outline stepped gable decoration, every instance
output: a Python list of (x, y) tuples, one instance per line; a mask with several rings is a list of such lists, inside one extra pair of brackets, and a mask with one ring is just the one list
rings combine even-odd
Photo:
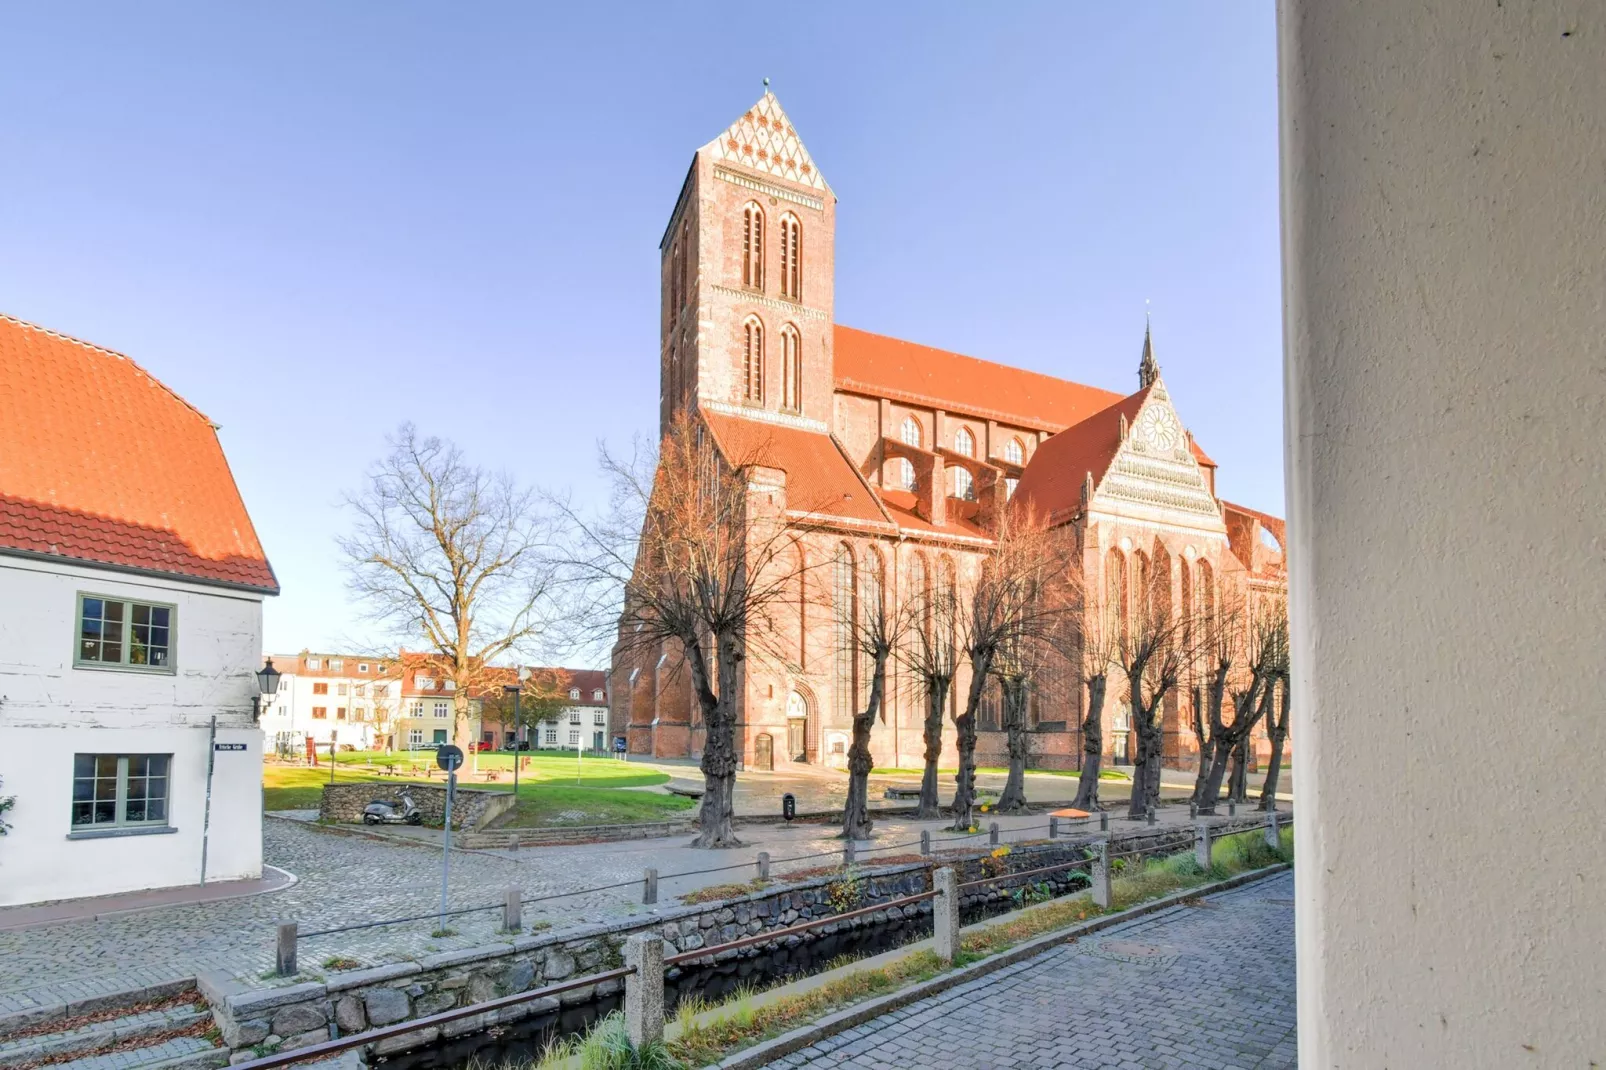
[(715, 161), (726, 161), (820, 190), (828, 188), (792, 124), (773, 93), (767, 89), (758, 102), (731, 125), (726, 132), (707, 146)]
[(211, 421), (125, 355), (0, 314), (0, 550), (171, 575), (277, 594), (278, 585), (242, 501)]

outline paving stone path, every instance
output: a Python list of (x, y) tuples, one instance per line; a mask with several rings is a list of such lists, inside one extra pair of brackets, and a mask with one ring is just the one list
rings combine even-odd
[(1218, 1070), (1296, 1067), (1293, 875), (1287, 873), (1212, 897), (1197, 907), (1180, 907), (1114, 928), (906, 1007), (770, 1064), (776, 1070), (856, 1067), (871, 1070), (964, 1070), (968, 1068), (1100, 1068), (1206, 1068)]

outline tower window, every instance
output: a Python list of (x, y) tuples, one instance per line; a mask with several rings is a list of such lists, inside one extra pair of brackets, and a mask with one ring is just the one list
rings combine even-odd
[(1013, 438), (1005, 445), (1004, 454), (1005, 461), (1019, 466), (1024, 463), (1024, 450), (1021, 441), (1017, 438)]
[(782, 217), (780, 231), (781, 251), (781, 295), (797, 300), (801, 300), (801, 256), (802, 252), (800, 223), (795, 216), (788, 214)]
[(783, 390), (782, 407), (791, 412), (801, 412), (801, 338), (798, 330), (793, 324), (787, 324), (782, 329), (781, 337), (783, 348), (782, 386)]
[(751, 317), (744, 323), (744, 400), (761, 404), (764, 399), (764, 331), (762, 323), (755, 317)]
[(956, 432), (954, 438), (954, 451), (966, 457), (974, 456), (974, 440), (970, 431), (966, 427), (961, 427)]
[(919, 422), (911, 416), (906, 416), (902, 422), (900, 429), (900, 438), (905, 444), (916, 447), (922, 446), (922, 430)]
[(742, 277), (743, 285), (760, 290), (764, 288), (763, 268), (764, 262), (764, 217), (762, 209), (756, 202), (749, 202), (743, 210), (743, 260)]

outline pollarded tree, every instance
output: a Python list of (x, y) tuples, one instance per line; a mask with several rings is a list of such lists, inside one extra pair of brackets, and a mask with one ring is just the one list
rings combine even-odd
[(886, 673), (889, 661), (898, 645), (903, 616), (889, 608), (885, 585), (884, 563), (877, 550), (869, 548), (863, 567), (859, 570), (858, 611), (849, 625), (858, 654), (869, 666), (869, 685), (862, 702), (855, 704), (847, 759), (849, 783), (843, 818), (842, 837), (846, 839), (868, 839), (873, 824), (868, 816), (868, 776), (873, 765), (869, 744), (872, 729), (877, 719), (885, 720)]
[(1069, 574), (1069, 541), (1064, 532), (1051, 530), (1032, 513), (1008, 507), (1000, 512), (992, 546), (982, 559), (975, 582), (961, 614), (961, 643), (972, 674), (964, 708), (955, 718), (959, 751), (953, 812), (956, 830), (971, 827), (975, 802), (975, 773), (976, 717), (999, 654), (1055, 641), (1070, 607), (1063, 588)]
[(1240, 598), (1225, 591), (1216, 603), (1213, 592), (1207, 592), (1195, 624), (1195, 634), (1198, 639), (1195, 663), (1205, 682), (1203, 710), (1196, 704), (1194, 712), (1195, 732), (1200, 742), (1199, 763), (1192, 800), (1203, 812), (1213, 812), (1214, 803), (1207, 795), (1211, 772), (1218, 753), (1231, 744), (1223, 715), (1228, 683), (1244, 654), (1246, 627)]
[(365, 488), (344, 497), (355, 518), (352, 532), (338, 540), (350, 588), (374, 620), (404, 643), (423, 642), (425, 663), (452, 685), (456, 726), (454, 737), (465, 744), (472, 695), (485, 689), (494, 661), (536, 645), (550, 622), (554, 608), (555, 578), (550, 519), (533, 491), (517, 487), (510, 477), (471, 465), (456, 446), (436, 437), (422, 437), (407, 423), (389, 441), (392, 450), (370, 470)]
[(749, 491), (749, 475), (766, 467), (767, 444), (759, 443), (737, 457), (723, 455), (704, 423), (684, 412), (671, 423), (656, 450), (639, 449), (629, 460), (602, 450), (601, 465), (612, 487), (611, 508), (600, 518), (586, 517), (564, 500), (557, 502), (571, 543), (566, 554), (574, 619), (594, 642), (605, 628), (616, 636), (616, 649), (625, 655), (655, 653), (667, 644), (680, 654), (705, 731), (701, 768), (706, 780), (694, 847), (740, 847), (732, 828), (733, 798), (738, 759), (735, 731), (745, 663), (750, 655), (785, 657), (778, 648), (789, 618), (795, 617), (802, 569), (793, 538), (808, 521), (784, 517), (761, 493)]
[(1252, 619), (1244, 637), (1244, 669), (1239, 681), (1244, 685), (1233, 689), (1234, 720), (1224, 724), (1217, 713), (1211, 770), (1198, 799), (1200, 813), (1214, 813), (1229, 764), (1235, 764), (1241, 779), (1246, 766), (1248, 740), (1254, 728), (1269, 710), (1275, 683), (1287, 669), (1287, 632), (1285, 611), (1261, 609)]
[(1261, 810), (1271, 811), (1276, 809), (1276, 795), (1286, 740), (1289, 732), (1289, 722), (1291, 691), (1291, 678), (1289, 660), (1290, 649), (1286, 636), (1287, 624), (1286, 603), (1281, 603), (1271, 611), (1276, 614), (1284, 634), (1281, 646), (1286, 653), (1274, 684), (1280, 687), (1280, 701), (1277, 705), (1274, 717), (1268, 717), (1268, 735), (1271, 743), (1270, 763), (1259, 801)]
[[(1090, 812), (1103, 809), (1099, 796), (1103, 738), (1103, 711), (1111, 666), (1117, 665), (1118, 647), (1114, 641), (1119, 634), (1118, 606), (1101, 605), (1096, 612), (1088, 612), (1093, 605), (1085, 583), (1081, 583), (1072, 591), (1077, 597), (1073, 607), (1073, 619), (1079, 629), (1076, 653), (1087, 698), (1081, 726), (1082, 756), (1077, 795), (1072, 807)], [(1075, 576), (1086, 577), (1080, 569)]]
[(951, 562), (943, 562), (943, 571), (935, 578), (927, 574), (921, 560), (915, 588), (904, 602), (898, 657), (921, 690), (924, 707), (923, 732), (923, 772), (916, 818), (933, 819), (940, 813), (938, 769), (941, 754), (943, 726), (957, 667), (958, 607)]
[(1131, 819), (1141, 819), (1149, 808), (1158, 805), (1163, 755), (1162, 710), (1166, 697), (1175, 690), (1192, 655), (1190, 639), (1193, 634), (1187, 608), (1173, 609), (1170, 599), (1170, 572), (1166, 560), (1157, 553), (1155, 563), (1140, 559), (1129, 612), (1114, 639), (1114, 659), (1124, 678), (1137, 742), (1129, 812)]

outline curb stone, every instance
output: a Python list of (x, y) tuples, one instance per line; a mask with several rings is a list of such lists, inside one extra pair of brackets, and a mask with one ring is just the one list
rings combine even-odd
[(1216, 894), (1290, 870), (1289, 864), (1277, 864), (1213, 883), (1184, 890), (1029, 940), (980, 961), (883, 996), (850, 1006), (736, 1053), (713, 1065), (719, 1070), (758, 1070), (771, 1062), (925, 998), (965, 984), (1058, 947), (1068, 941), (1183, 904), (1185, 900)]

